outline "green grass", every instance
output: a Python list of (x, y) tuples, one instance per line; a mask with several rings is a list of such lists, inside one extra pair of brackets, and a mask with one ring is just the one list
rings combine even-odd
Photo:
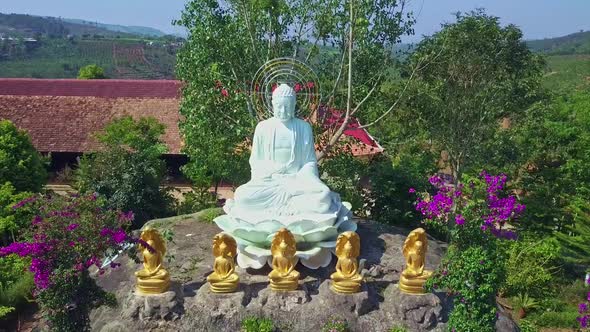
[(590, 55), (556, 55), (552, 56), (546, 56), (548, 68), (544, 78), (544, 85), (551, 90), (561, 92), (577, 89), (584, 89), (590, 87)]

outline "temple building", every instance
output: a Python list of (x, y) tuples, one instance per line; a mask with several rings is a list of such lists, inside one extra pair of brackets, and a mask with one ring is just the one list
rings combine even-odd
[[(28, 132), (36, 149), (44, 154), (50, 154), (52, 163), (51, 168), (53, 172), (59, 171), (67, 165), (75, 164), (76, 158), (85, 153), (95, 151), (101, 147), (93, 134), (103, 129), (107, 123), (118, 117), (129, 115), (135, 118), (152, 116), (167, 127), (163, 139), (169, 150), (163, 157), (167, 162), (172, 178), (180, 177), (179, 167), (187, 162), (187, 157), (182, 153), (181, 148), (183, 144), (178, 126), (181, 117), (179, 113), (181, 90), (181, 82), (174, 80), (122, 80), (32, 79), (26, 78), (20, 79), (0, 78), (0, 119), (9, 119), (18, 127)], [(383, 152), (382, 147), (363, 129), (355, 129), (359, 123), (354, 120), (344, 135), (353, 142), (352, 149), (353, 154), (360, 157), (367, 157)]]

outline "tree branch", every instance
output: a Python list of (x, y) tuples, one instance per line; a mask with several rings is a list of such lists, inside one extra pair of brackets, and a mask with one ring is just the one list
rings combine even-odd
[(324, 158), (333, 145), (336, 143), (346, 129), (348, 125), (350, 120), (350, 116), (352, 100), (352, 55), (354, 32), (354, 19), (353, 4), (353, 0), (350, 0), (350, 30), (348, 44), (348, 88), (347, 103), (347, 107), (344, 119), (342, 123), (335, 133), (329, 140), (328, 143), (317, 156), (317, 160), (319, 161)]

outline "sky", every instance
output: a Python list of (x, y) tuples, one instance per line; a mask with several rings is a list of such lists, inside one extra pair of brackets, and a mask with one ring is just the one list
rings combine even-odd
[[(500, 17), (503, 24), (515, 24), (523, 31), (525, 39), (536, 39), (562, 36), (582, 30), (590, 30), (590, 0), (408, 0), (417, 20), (414, 36), (404, 38), (404, 42), (414, 42), (419, 40), (422, 35), (429, 35), (438, 30), (442, 22), (452, 22), (454, 18), (453, 13), (458, 11), (465, 12), (478, 8), (485, 8), (488, 14)], [(178, 18), (187, 0), (0, 0), (0, 13), (14, 13), (82, 19), (102, 23), (146, 26), (156, 28), (168, 33), (181, 33), (183, 28), (172, 26), (171, 21)]]

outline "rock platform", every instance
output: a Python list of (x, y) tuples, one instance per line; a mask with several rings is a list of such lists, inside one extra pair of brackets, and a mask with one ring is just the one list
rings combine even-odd
[[(366, 279), (361, 292), (350, 295), (335, 294), (330, 289), (329, 275), (334, 272), (335, 259), (326, 269), (310, 270), (299, 264), (297, 268), (301, 275), (299, 287), (296, 291), (283, 293), (269, 291), (267, 274), (271, 271), (268, 267), (258, 270), (235, 268), (240, 277), (240, 286), (235, 293), (215, 294), (210, 291), (205, 277), (212, 272), (213, 258), (211, 247), (213, 236), (220, 231), (217, 225), (201, 222), (198, 214), (149, 221), (152, 226), (161, 230), (168, 229), (174, 233), (174, 243), (168, 243), (168, 255), (175, 258), (167, 264), (173, 283), (171, 290), (161, 295), (145, 298), (134, 293), (135, 282), (133, 273), (141, 267), (125, 256), (117, 260), (122, 266), (97, 277), (98, 283), (116, 296), (119, 304), (117, 308), (100, 307), (91, 314), (92, 331), (104, 332), (157, 331), (218, 331), (229, 332), (240, 331), (241, 321), (250, 316), (271, 318), (279, 331), (320, 331), (326, 322), (335, 319), (345, 319), (352, 331), (375, 332), (385, 332), (395, 326), (404, 326), (409, 331), (445, 331), (451, 301), (442, 294), (430, 294), (414, 296), (401, 293), (397, 287), (397, 282), (404, 265), (404, 260), (401, 249), (409, 230), (384, 225), (369, 221), (359, 221), (358, 232), (361, 238), (361, 262), (364, 266), (362, 273)], [(430, 238), (426, 267), (432, 270), (437, 267), (446, 249), (446, 244)], [(502, 331), (516, 331), (510, 327), (511, 321), (504, 319)]]

